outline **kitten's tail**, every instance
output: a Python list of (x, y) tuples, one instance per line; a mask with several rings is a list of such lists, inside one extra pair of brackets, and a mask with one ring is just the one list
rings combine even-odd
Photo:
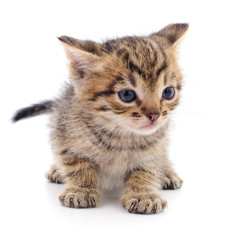
[(26, 118), (36, 116), (38, 115), (52, 112), (52, 108), (54, 104), (54, 102), (49, 100), (41, 103), (35, 104), (31, 106), (24, 108), (18, 110), (15, 114), (12, 119), (13, 122), (16, 122), (24, 118)]

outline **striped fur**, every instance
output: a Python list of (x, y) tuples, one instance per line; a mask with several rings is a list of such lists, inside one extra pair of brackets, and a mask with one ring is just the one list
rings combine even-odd
[[(131, 212), (138, 213), (154, 213), (161, 212), (167, 204), (157, 193), (156, 188), (172, 189), (179, 188), (182, 182), (172, 168), (167, 156), (167, 133), (170, 120), (170, 112), (178, 105), (182, 83), (182, 76), (176, 61), (176, 53), (178, 42), (188, 28), (188, 24), (171, 24), (158, 32), (144, 37), (125, 37), (106, 41), (101, 44), (90, 41), (82, 41), (65, 36), (59, 38), (64, 47), (70, 63), (69, 68), (71, 83), (66, 86), (62, 95), (56, 99), (53, 108), (51, 122), (51, 140), (56, 162), (46, 176), (51, 182), (66, 182), (66, 188), (59, 198), (62, 204), (69, 207), (95, 207), (100, 197), (100, 190), (111, 190), (121, 188), (125, 189), (122, 199), (122, 205)], [(128, 103), (123, 102), (118, 96), (118, 92), (127, 89), (135, 91), (137, 97), (135, 101)], [(175, 96), (170, 100), (162, 99), (162, 92), (167, 87), (175, 87)], [(153, 123), (153, 127), (148, 127), (151, 123), (148, 116), (156, 112), (159, 118)]]

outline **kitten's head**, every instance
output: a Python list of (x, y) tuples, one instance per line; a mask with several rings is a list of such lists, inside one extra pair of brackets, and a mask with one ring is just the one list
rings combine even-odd
[(176, 61), (176, 52), (178, 43), (188, 28), (188, 24), (172, 24), (167, 26), (158, 32), (144, 37), (126, 37), (107, 41), (101, 44), (90, 41), (83, 41), (65, 36), (59, 38), (63, 44), (69, 61), (70, 77), (75, 87), (76, 96), (88, 110), (96, 115), (97, 119), (105, 121), (112, 128), (118, 126), (125, 132), (132, 132), (144, 135), (152, 134), (160, 127), (164, 125), (168, 120), (169, 115), (179, 102), (180, 92), (182, 84), (182, 77)]

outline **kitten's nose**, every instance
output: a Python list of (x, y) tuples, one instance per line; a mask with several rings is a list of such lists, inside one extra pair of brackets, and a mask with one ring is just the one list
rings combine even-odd
[(149, 119), (150, 120), (153, 122), (154, 121), (158, 119), (160, 115), (158, 112), (154, 112), (150, 113), (146, 115)]

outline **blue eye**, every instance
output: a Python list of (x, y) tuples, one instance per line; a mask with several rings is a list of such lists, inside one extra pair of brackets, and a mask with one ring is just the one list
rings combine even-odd
[(121, 100), (125, 102), (131, 102), (135, 100), (136, 99), (136, 95), (134, 91), (130, 90), (121, 90), (123, 91), (119, 91), (118, 94)]
[(172, 99), (173, 98), (175, 94), (175, 90), (174, 87), (169, 87), (165, 88), (162, 94), (163, 98), (166, 99)]

